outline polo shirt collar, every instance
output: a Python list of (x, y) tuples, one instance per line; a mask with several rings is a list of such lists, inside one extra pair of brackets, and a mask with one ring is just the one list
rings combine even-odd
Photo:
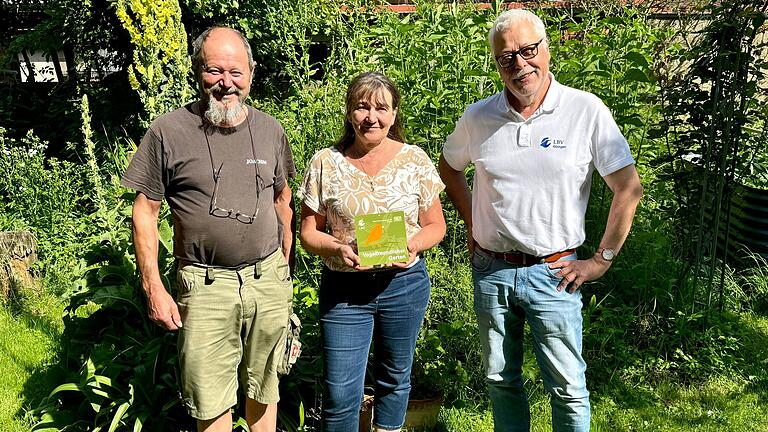
[[(534, 114), (534, 116), (541, 113), (551, 113), (559, 106), (562, 93), (562, 85), (556, 81), (554, 76), (551, 72), (547, 72), (550, 79), (550, 86), (544, 100)], [(506, 94), (506, 89), (505, 89), (498, 93), (497, 109), (501, 112), (510, 112), (519, 115), (511, 105), (507, 99)]]

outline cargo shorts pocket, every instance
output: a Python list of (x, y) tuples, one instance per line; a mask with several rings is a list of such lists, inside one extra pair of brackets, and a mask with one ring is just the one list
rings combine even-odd
[(198, 281), (199, 277), (194, 270), (189, 268), (190, 266), (181, 267), (177, 272), (178, 300), (187, 299), (194, 294), (199, 284)]
[(290, 267), (285, 257), (282, 252), (278, 250), (279, 257), (278, 258), (278, 262), (275, 268), (277, 280), (284, 284), (288, 285), (292, 285), (292, 281), (290, 273)]

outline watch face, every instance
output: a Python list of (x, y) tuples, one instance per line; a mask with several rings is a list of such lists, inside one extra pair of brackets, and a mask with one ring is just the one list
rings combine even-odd
[(615, 252), (611, 249), (607, 248), (602, 250), (601, 254), (602, 258), (606, 260), (607, 261), (612, 261), (615, 256)]

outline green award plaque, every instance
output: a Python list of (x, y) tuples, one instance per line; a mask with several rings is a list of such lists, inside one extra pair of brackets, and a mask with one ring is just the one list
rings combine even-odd
[(404, 262), (408, 260), (407, 238), (403, 210), (394, 212), (380, 213), (356, 216), (354, 220), (360, 266), (370, 266), (396, 262)]

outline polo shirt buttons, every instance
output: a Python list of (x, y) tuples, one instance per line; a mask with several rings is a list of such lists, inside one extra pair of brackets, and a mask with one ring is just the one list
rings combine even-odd
[(531, 127), (528, 123), (521, 123), (519, 127), (518, 134), (518, 146), (523, 147), (530, 147), (530, 143)]

